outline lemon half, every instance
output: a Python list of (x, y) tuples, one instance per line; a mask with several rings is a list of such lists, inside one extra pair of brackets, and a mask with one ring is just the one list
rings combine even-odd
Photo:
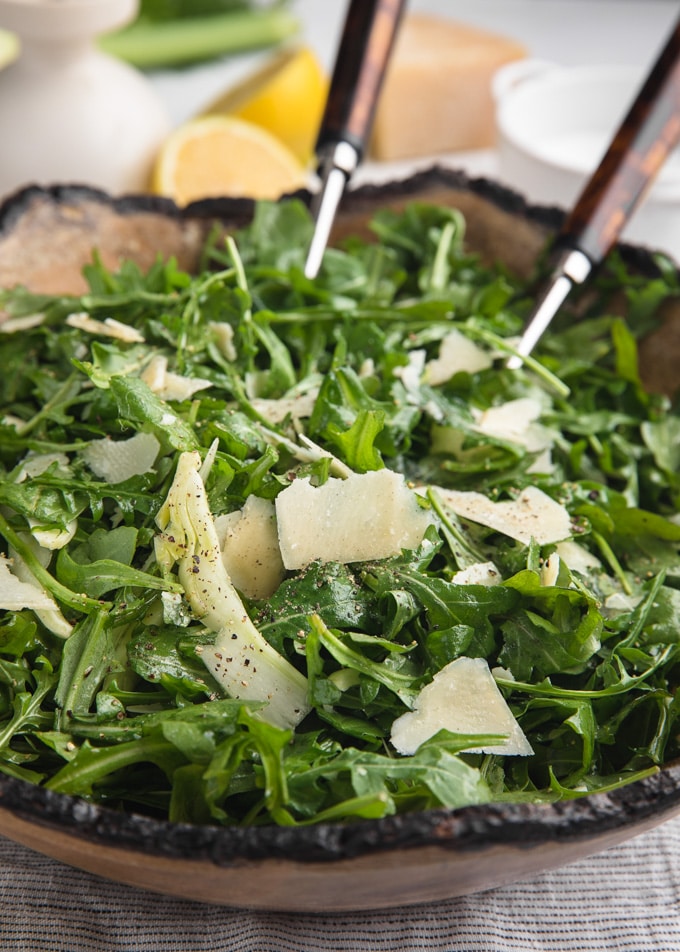
[(252, 123), (270, 132), (292, 151), (302, 163), (307, 163), (312, 156), (328, 90), (328, 80), (314, 52), (307, 47), (302, 46), (280, 50), (254, 73), (213, 101), (202, 111), (202, 115), (230, 115)]
[(229, 116), (207, 116), (188, 121), (173, 131), (159, 150), (152, 176), (151, 187), (154, 192), (170, 197), (179, 205), (210, 197), (246, 197), (256, 199), (275, 199), (304, 187), (307, 183), (307, 169), (288, 148), (267, 131), (251, 123)]

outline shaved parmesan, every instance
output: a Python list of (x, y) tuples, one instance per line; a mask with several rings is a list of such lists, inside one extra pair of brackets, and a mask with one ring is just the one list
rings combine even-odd
[(218, 349), (223, 356), (230, 362), (234, 362), (238, 356), (234, 342), (234, 331), (232, 326), (226, 322), (210, 322), (207, 327), (212, 334)]
[(141, 432), (126, 440), (116, 441), (107, 438), (93, 441), (83, 451), (84, 460), (95, 475), (111, 483), (121, 483), (135, 476), (145, 474), (152, 469), (160, 448), (160, 443), (153, 434)]
[(270, 423), (275, 424), (281, 423), (289, 416), (293, 419), (309, 418), (313, 411), (318, 394), (318, 388), (314, 388), (291, 397), (285, 397), (277, 399), (256, 398), (251, 401), (253, 408), (265, 419)]
[(127, 343), (144, 343), (144, 336), (136, 329), (111, 318), (100, 321), (93, 318), (85, 312), (69, 314), (66, 319), (66, 324), (90, 334), (114, 338)]
[(560, 557), (555, 551), (542, 563), (540, 571), (540, 582), (542, 586), (550, 587), (556, 585), (558, 579), (560, 566)]
[(599, 559), (586, 548), (571, 540), (567, 540), (559, 543), (556, 547), (557, 553), (562, 561), (566, 564), (570, 571), (578, 572), (579, 574), (586, 575), (595, 570), (601, 569), (602, 565)]
[(552, 472), (553, 466), (549, 451), (555, 441), (555, 434), (552, 430), (537, 423), (542, 411), (539, 401), (530, 397), (526, 397), (510, 401), (500, 405), (491, 407), (482, 412), (477, 412), (477, 421), (475, 429), (482, 434), (522, 445), (531, 453), (543, 453), (533, 463), (527, 472)]
[[(50, 632), (61, 638), (68, 638), (73, 630), (72, 626), (63, 615), (56, 603), (44, 589), (36, 577), (18, 553), (10, 548), (12, 574), (23, 583), (33, 586), (42, 596), (46, 596), (50, 606), (43, 608), (35, 607), (31, 608)], [(41, 546), (29, 535), (21, 532), (21, 538), (28, 544), (42, 566), (46, 568), (51, 560), (51, 552)], [(0, 581), (0, 590), (3, 585)]]
[(70, 473), (69, 467), (70, 462), (67, 456), (62, 453), (57, 453), (35, 454), (29, 452), (24, 459), (18, 472), (16, 478), (16, 482), (22, 482), (27, 478), (34, 478), (41, 475), (47, 471), (51, 465), (57, 463), (57, 469), (65, 473)]
[(57, 550), (62, 548), (70, 542), (77, 530), (78, 523), (76, 519), (70, 520), (66, 527), (62, 528), (41, 528), (41, 524), (34, 519), (28, 519), (28, 522), (31, 527), (31, 534), (39, 545), (44, 548), (50, 550)]
[(408, 488), (402, 475), (385, 469), (362, 474), (353, 474), (346, 479), (329, 478), (322, 486), (314, 487), (308, 478), (297, 479), (276, 498), (279, 541), (284, 564), (287, 569), (300, 569), (315, 560), (347, 563), (386, 558), (399, 554), (403, 548), (414, 548), (420, 543), (431, 520), (430, 513), (420, 506), (414, 493)]
[(406, 365), (401, 365), (394, 368), (394, 376), (401, 380), (409, 396), (413, 397), (416, 403), (420, 401), (419, 387), (424, 370), (426, 353), (424, 349), (417, 349), (409, 352)]
[(605, 600), (602, 608), (602, 612), (605, 617), (615, 617), (620, 614), (633, 611), (642, 600), (642, 596), (633, 595), (629, 595), (622, 592), (617, 592), (608, 596)]
[(9, 334), (34, 328), (41, 325), (45, 319), (45, 313), (35, 313), (18, 317), (10, 318), (0, 323), (0, 333), (4, 333)]
[(407, 755), (414, 754), (423, 743), (441, 730), (462, 734), (490, 734), (507, 735), (501, 744), (470, 748), (471, 752), (524, 756), (533, 755), (533, 750), (497, 686), (485, 659), (462, 657), (451, 662), (435, 675), (434, 679), (422, 689), (416, 700), (414, 709), (393, 721), (390, 740), (399, 753)]
[(502, 577), (500, 572), (494, 563), (490, 561), (489, 562), (477, 563), (470, 565), (454, 574), (451, 581), (456, 584), (473, 584), (484, 585), (488, 587), (500, 584)]
[(7, 414), (2, 417), (2, 421), (3, 425), (9, 426), (14, 428), (18, 430), (24, 425), (25, 421), (18, 417), (12, 414)]
[(456, 373), (465, 372), (472, 374), (488, 368), (492, 366), (492, 359), (489, 354), (459, 331), (454, 329), (442, 339), (438, 357), (428, 362), (425, 367), (425, 381), (432, 386), (444, 383), (452, 378)]
[(375, 362), (373, 358), (367, 357), (362, 362), (358, 371), (358, 376), (363, 379), (372, 376), (375, 372)]
[(12, 611), (18, 611), (22, 609), (51, 610), (56, 610), (57, 606), (51, 596), (40, 587), (27, 581), (22, 581), (11, 572), (10, 568), (11, 562), (5, 556), (0, 556), (0, 608)]
[[(36, 478), (44, 473), (55, 463), (61, 475), (70, 475), (70, 462), (67, 456), (62, 453), (33, 454), (29, 452), (24, 459), (17, 473), (16, 481), (20, 483), (28, 479)], [(56, 550), (64, 547), (74, 536), (78, 525), (77, 520), (73, 519), (64, 528), (43, 527), (43, 523), (29, 517), (27, 521), (31, 528), (31, 534), (40, 547), (49, 550)]]
[(531, 486), (524, 489), (515, 500), (494, 502), (482, 494), (474, 491), (458, 491), (434, 487), (444, 503), (458, 515), (502, 533), (525, 544), (529, 544), (533, 538), (539, 545), (555, 543), (571, 537), (571, 520), (567, 510), (540, 489)]
[(167, 368), (167, 358), (160, 355), (155, 355), (149, 362), (139, 377), (154, 393), (158, 394), (162, 389), (164, 385)]
[(167, 370), (168, 359), (161, 355), (155, 355), (141, 374), (141, 378), (154, 393), (164, 400), (182, 401), (189, 399), (196, 393), (212, 386), (212, 382), (206, 379), (198, 377), (186, 377)]
[(272, 501), (250, 495), (241, 510), (219, 516), (214, 520), (221, 551), (223, 563), (232, 582), (236, 588), (250, 598), (267, 598), (277, 589), (284, 576), (285, 572), (278, 541), (275, 507)]

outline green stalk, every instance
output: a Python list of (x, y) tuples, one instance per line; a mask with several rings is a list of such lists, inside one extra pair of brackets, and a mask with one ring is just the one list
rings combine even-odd
[(592, 537), (599, 547), (600, 551), (621, 584), (625, 594), (631, 595), (633, 591), (624, 570), (608, 542), (599, 532), (593, 531)]
[(274, 45), (297, 33), (300, 24), (293, 15), (280, 8), (235, 12), (205, 16), (187, 17), (161, 22), (138, 20), (122, 30), (103, 37), (99, 44), (103, 50), (140, 68), (148, 69), (183, 65), (216, 57)]
[(66, 406), (70, 405), (73, 401), (75, 394), (70, 394), (73, 389), (73, 385), (79, 375), (73, 372), (57, 391), (41, 408), (31, 419), (25, 422), (17, 428), (17, 436), (24, 437), (34, 430), (38, 424), (50, 414), (53, 408), (62, 404)]

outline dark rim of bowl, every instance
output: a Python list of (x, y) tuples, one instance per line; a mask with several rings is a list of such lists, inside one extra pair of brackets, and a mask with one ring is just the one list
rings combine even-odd
[[(332, 862), (375, 853), (434, 846), (463, 851), (502, 845), (528, 849), (544, 843), (587, 840), (617, 831), (633, 831), (642, 826), (663, 821), (680, 810), (680, 760), (645, 778), (615, 790), (551, 803), (506, 803), (424, 811), (371, 820), (296, 827), (221, 827), (174, 823), (131, 812), (125, 813), (72, 796), (55, 793), (23, 780), (0, 775), (0, 807), (20, 819), (96, 843), (127, 850), (185, 860), (208, 860), (223, 867), (241, 861), (286, 860), (297, 862)], [(157, 213), (180, 221), (202, 219), (246, 223), (253, 211), (252, 200), (208, 199), (180, 208), (169, 199), (144, 194), (115, 197), (88, 186), (73, 184), (48, 187), (28, 186), (6, 199), (0, 207), (0, 233), (8, 230), (27, 212), (34, 201), (42, 198), (60, 205), (94, 200), (109, 207), (118, 214)], [(435, 186), (470, 191), (506, 212), (524, 217), (550, 233), (558, 231), (565, 213), (556, 207), (531, 206), (517, 193), (487, 178), (470, 179), (465, 173), (434, 166), (415, 175), (378, 185), (365, 185), (349, 193), (344, 206), (350, 211), (393, 199), (403, 199)], [(618, 246), (625, 260), (644, 274), (654, 274), (658, 270), (648, 249), (623, 244)], [(308, 192), (296, 194), (308, 202)]]
[(222, 867), (245, 861), (286, 860), (293, 862), (335, 862), (365, 855), (434, 846), (458, 852), (501, 846), (527, 850), (544, 844), (582, 842), (617, 832), (632, 836), (639, 828), (660, 823), (680, 811), (680, 762), (676, 761), (647, 777), (607, 793), (593, 793), (580, 798), (549, 803), (505, 803), (432, 810), (348, 823), (327, 823), (298, 827), (226, 827), (204, 826), (160, 820), (132, 812), (121, 812), (72, 796), (56, 793), (25, 781), (0, 775), (0, 807), (19, 819), (94, 843), (124, 850), (181, 860), (210, 861)]
[[(195, 220), (224, 221), (235, 227), (245, 225), (251, 218), (255, 202), (249, 199), (213, 198), (195, 201), (181, 208), (171, 199), (146, 193), (115, 196), (88, 185), (72, 183), (47, 186), (29, 185), (6, 197), (0, 204), (0, 235), (8, 231), (30, 208), (34, 201), (43, 199), (58, 205), (72, 205), (85, 200), (99, 203), (121, 215), (145, 213), (158, 214), (180, 222)], [(384, 183), (364, 185), (348, 191), (343, 202), (343, 211), (353, 212), (368, 208), (378, 202), (405, 199), (436, 187), (469, 192), (480, 197), (504, 212), (521, 217), (541, 228), (549, 235), (556, 233), (564, 222), (566, 214), (564, 210), (556, 206), (530, 204), (522, 195), (507, 186), (486, 177), (472, 178), (464, 172), (434, 164), (416, 173)], [(648, 277), (660, 272), (652, 249), (621, 242), (616, 246), (626, 264)], [(297, 197), (308, 205), (311, 197), (308, 191), (302, 190), (289, 197)]]

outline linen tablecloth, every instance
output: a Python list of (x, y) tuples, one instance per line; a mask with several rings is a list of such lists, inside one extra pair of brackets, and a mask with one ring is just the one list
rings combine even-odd
[(405, 908), (337, 915), (308, 915), (254, 912), (179, 900), (110, 882), (68, 867), (0, 837), (0, 952), (277, 952), (380, 952), (427, 950), (438, 952), (572, 952), (616, 950), (620, 952), (678, 952), (680, 948), (680, 818), (608, 851), (524, 882), (464, 898)]

